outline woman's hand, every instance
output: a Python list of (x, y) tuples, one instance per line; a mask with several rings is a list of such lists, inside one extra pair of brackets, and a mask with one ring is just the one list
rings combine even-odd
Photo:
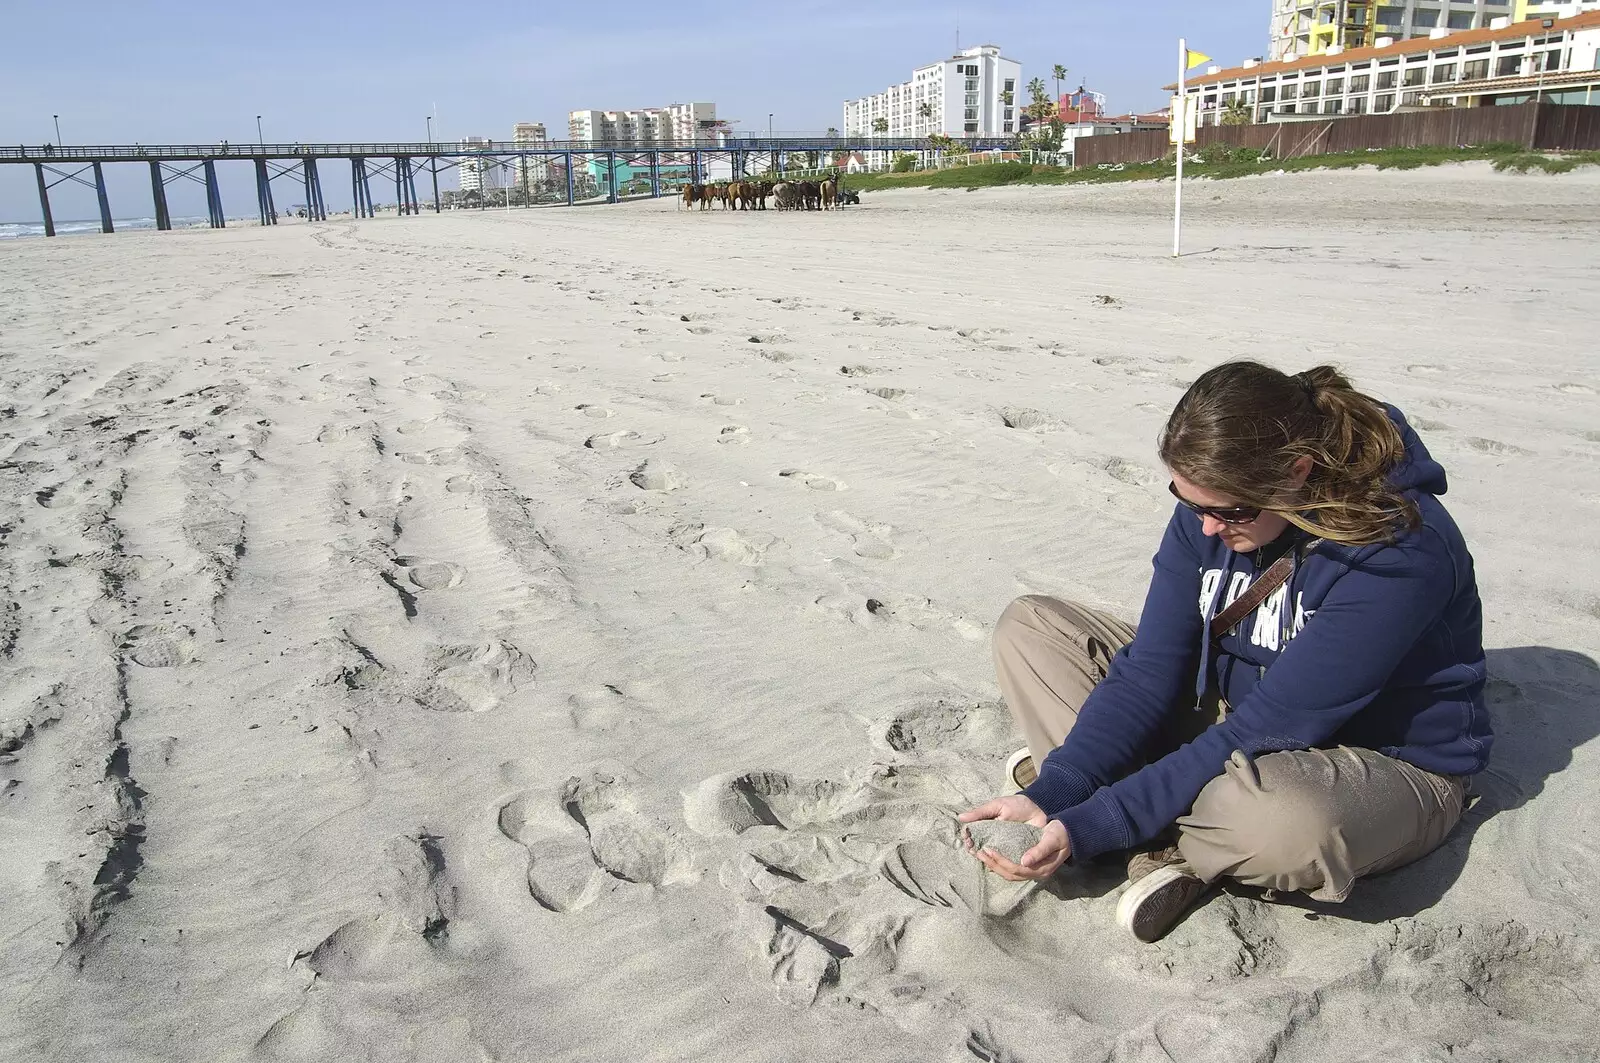
[(1049, 819), (1034, 801), (1023, 795), (1017, 794), (994, 799), (960, 815), (957, 820), (963, 824), (986, 820), (1026, 823), (1033, 826), (1043, 828)]
[(975, 856), (992, 871), (1011, 882), (1041, 881), (1056, 873), (1070, 855), (1070, 845), (1067, 832), (1060, 822), (1050, 820), (1032, 800), (1020, 794), (995, 799), (959, 815), (958, 820), (963, 823), (990, 820), (1026, 823), (1043, 829), (1040, 841), (1024, 855), (1020, 864), (990, 850), (975, 850)]

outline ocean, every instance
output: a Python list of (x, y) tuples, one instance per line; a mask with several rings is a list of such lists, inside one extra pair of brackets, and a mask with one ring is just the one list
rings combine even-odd
[[(0, 240), (44, 236), (43, 222), (0, 222)], [(55, 228), (58, 236), (100, 232), (100, 220), (95, 219), (55, 220)], [(156, 228), (156, 220), (152, 217), (113, 219), (115, 231), (151, 230)], [(208, 218), (204, 216), (171, 218), (174, 229), (207, 226)], [(254, 219), (230, 219), (229, 222), (253, 223)]]

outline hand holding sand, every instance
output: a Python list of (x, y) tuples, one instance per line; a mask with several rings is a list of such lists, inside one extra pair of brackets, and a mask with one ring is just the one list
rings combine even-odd
[(995, 799), (959, 815), (959, 822), (968, 825), (965, 832), (967, 845), (984, 865), (1008, 881), (1039, 881), (1054, 875), (1071, 853), (1066, 829), (1058, 822), (1051, 821), (1032, 800), (1019, 794)]

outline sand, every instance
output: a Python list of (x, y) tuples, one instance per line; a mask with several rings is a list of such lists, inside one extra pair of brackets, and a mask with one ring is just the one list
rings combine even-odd
[[(1600, 442), (1594, 335), (1600, 268), (1595, 176), (1509, 177), (1461, 169), (1284, 176), (1192, 187), (1188, 258), (1167, 259), (1169, 186), (885, 193), (830, 215), (689, 215), (665, 203), (9, 243), (0, 249), (0, 669), (0, 1055), (9, 1060), (988, 1060), (1571, 1060), (1592, 1058), (1600, 999), (1593, 890), (1600, 867), (1600, 598), (1596, 577)], [(1050, 592), (1136, 616), (1169, 501), (1153, 449), (1157, 429), (1188, 380), (1231, 355), (1298, 369), (1331, 360), (1407, 411), (1452, 475), (1449, 499), (1479, 562), (1499, 745), (1464, 826), (1427, 861), (1362, 884), (1342, 907), (1224, 892), (1151, 947), (1114, 927), (1118, 867), (1071, 868), (1043, 888), (1001, 883), (963, 849), (953, 815), (997, 792), (1014, 735), (988, 661), (992, 623), (1015, 595)]]

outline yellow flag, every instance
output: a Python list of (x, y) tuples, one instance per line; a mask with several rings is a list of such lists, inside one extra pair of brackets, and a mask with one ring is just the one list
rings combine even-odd
[(1187, 69), (1192, 69), (1197, 66), (1210, 61), (1212, 57), (1203, 53), (1192, 50), (1187, 50)]

